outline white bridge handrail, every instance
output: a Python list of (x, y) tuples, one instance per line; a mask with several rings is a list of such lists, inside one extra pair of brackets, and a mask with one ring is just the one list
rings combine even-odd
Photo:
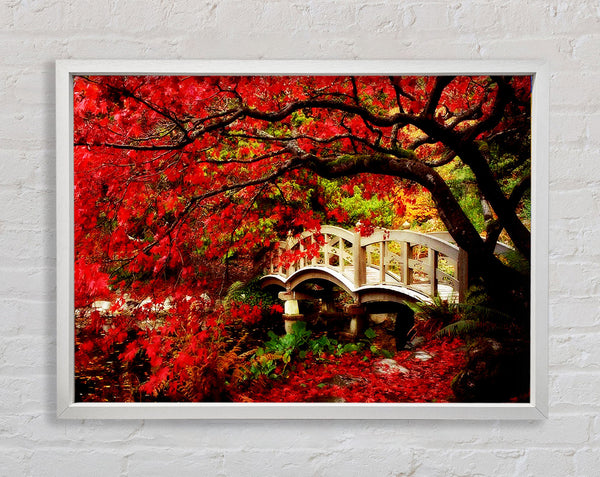
[(439, 295), (441, 283), (461, 301), (464, 297), (468, 281), (468, 260), (467, 253), (456, 245), (438, 236), (403, 230), (376, 229), (371, 235), (363, 237), (358, 233), (335, 226), (323, 225), (318, 232), (306, 231), (296, 237), (289, 236), (286, 241), (282, 241), (272, 255), (267, 273), (285, 278), (307, 267), (333, 270), (348, 277), (356, 288), (367, 285), (383, 285), (418, 289), (430, 296)]

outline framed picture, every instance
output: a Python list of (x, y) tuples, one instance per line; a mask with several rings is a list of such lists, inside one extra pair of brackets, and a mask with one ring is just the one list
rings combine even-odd
[(347, 419), (535, 419), (547, 415), (547, 163), (548, 71), (540, 61), (92, 61), (64, 60), (56, 63), (57, 133), (57, 413), (60, 418)]

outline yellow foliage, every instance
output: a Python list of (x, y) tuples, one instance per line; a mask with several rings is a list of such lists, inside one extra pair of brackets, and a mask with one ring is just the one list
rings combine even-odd
[(394, 228), (402, 228), (406, 222), (411, 225), (416, 224), (422, 224), (432, 219), (439, 219), (437, 211), (429, 193), (425, 189), (420, 186), (410, 186), (406, 187), (398, 187), (396, 194), (396, 204), (397, 212), (394, 224)]

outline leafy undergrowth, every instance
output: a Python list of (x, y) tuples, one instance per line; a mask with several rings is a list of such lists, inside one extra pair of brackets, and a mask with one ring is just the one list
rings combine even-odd
[(174, 305), (171, 312), (154, 312), (148, 307), (123, 308), (123, 312), (104, 316), (97, 311), (80, 314), (76, 337), (76, 400), (84, 402), (338, 402), (444, 402), (453, 400), (452, 380), (465, 365), (464, 342), (455, 337), (436, 338), (425, 330), (415, 342), (420, 341), (417, 350), (392, 352), (396, 345), (391, 333), (395, 327), (387, 321), (366, 330), (360, 339), (349, 342), (343, 333), (308, 328), (305, 322), (296, 322), (290, 334), (277, 334), (273, 330), (271, 307), (267, 308), (257, 325), (239, 316), (240, 306), (212, 307), (184, 299)]
[(414, 351), (401, 351), (391, 357), (394, 361), (409, 372), (388, 370), (384, 373), (375, 371), (376, 364), (384, 358), (367, 350), (355, 351), (339, 355), (324, 353), (317, 355), (310, 352), (293, 366), (285, 378), (254, 380), (246, 392), (233, 397), (238, 401), (269, 402), (444, 402), (452, 401), (453, 396), (451, 385), (452, 380), (465, 363), (463, 342), (457, 338), (450, 340), (433, 340), (419, 348), (433, 357), (424, 361), (419, 360)]

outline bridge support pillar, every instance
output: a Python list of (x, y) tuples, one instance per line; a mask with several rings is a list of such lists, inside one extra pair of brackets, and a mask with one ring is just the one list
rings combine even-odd
[(284, 325), (286, 334), (291, 334), (293, 330), (293, 325), (298, 321), (304, 321), (304, 314), (288, 315), (284, 314), (283, 317), (284, 321)]
[(284, 314), (282, 315), (284, 320), (285, 331), (287, 334), (291, 334), (293, 330), (292, 329), (295, 322), (304, 320), (304, 315), (299, 312), (298, 300), (294, 299), (289, 299), (284, 301)]
[(349, 332), (351, 336), (356, 337), (360, 335), (364, 330), (367, 319), (367, 314), (365, 309), (362, 305), (358, 304), (350, 304), (344, 306), (344, 313), (350, 317), (350, 327)]

